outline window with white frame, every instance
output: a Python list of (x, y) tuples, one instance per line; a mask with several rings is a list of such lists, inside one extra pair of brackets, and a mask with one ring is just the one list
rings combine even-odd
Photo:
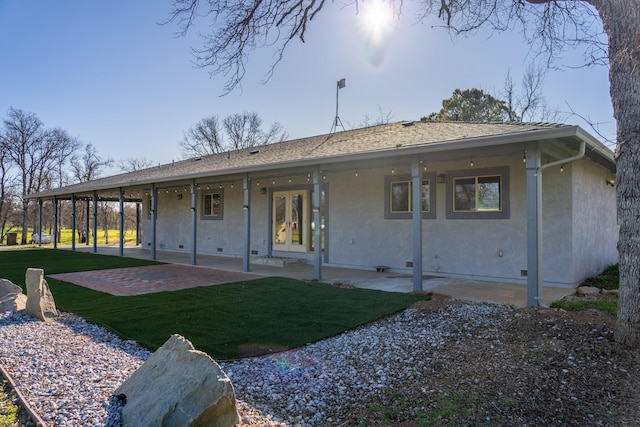
[(207, 192), (202, 195), (202, 212), (201, 219), (205, 220), (222, 219), (223, 217), (223, 195), (222, 190)]
[[(385, 218), (390, 219), (410, 219), (415, 205), (413, 198), (413, 182), (410, 175), (394, 175), (385, 177)], [(435, 218), (435, 173), (429, 173), (423, 175), (421, 183), (421, 199), (418, 203), (422, 212), (422, 218)]]
[(447, 172), (447, 218), (458, 219), (471, 219), (475, 218), (496, 219), (509, 218), (509, 203), (508, 190), (509, 168), (503, 168)]

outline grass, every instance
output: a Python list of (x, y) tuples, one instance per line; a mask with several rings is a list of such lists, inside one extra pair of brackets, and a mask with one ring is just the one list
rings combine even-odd
[[(292, 279), (275, 277), (236, 283), (125, 297), (113, 296), (54, 279), (47, 279), (58, 309), (76, 314), (93, 323), (100, 324), (125, 339), (132, 339), (151, 349), (159, 348), (172, 334), (182, 334), (196, 346), (218, 360), (233, 359), (265, 349), (280, 350), (294, 348), (335, 335), (399, 311), (419, 300), (429, 299), (428, 295), (392, 293), (361, 289), (344, 289), (325, 284), (304, 282)], [(65, 251), (36, 250), (0, 251), (0, 277), (4, 277), (23, 287), (26, 267), (42, 268), (49, 274), (155, 264), (144, 260)]]
[(372, 419), (380, 420), (387, 425), (397, 425), (404, 420), (411, 419), (414, 425), (421, 426), (449, 426), (453, 427), (473, 425), (477, 426), (484, 425), (489, 426), (493, 423), (478, 420), (474, 415), (487, 402), (471, 394), (457, 395), (439, 395), (434, 398), (429, 397), (422, 401), (407, 398), (403, 393), (399, 392), (387, 401), (383, 402), (379, 400), (369, 403), (368, 414), (361, 417), (358, 426), (365, 426), (372, 425)]
[(562, 309), (568, 311), (576, 311), (597, 310), (613, 316), (617, 315), (617, 300), (587, 300), (583, 301), (568, 302), (558, 301), (554, 301), (550, 307)]
[[(617, 316), (617, 309), (618, 303), (617, 299), (590, 299), (592, 300), (572, 301), (556, 301), (551, 304), (551, 307), (561, 309), (568, 311), (577, 311), (596, 310), (613, 316)], [(590, 286), (608, 290), (619, 289), (619, 275), (618, 264), (608, 266), (602, 273), (587, 279), (580, 286)]]
[(12, 393), (6, 380), (0, 380), (0, 427), (11, 427), (24, 425), (19, 422), (19, 412), (21, 411), (20, 407), (13, 403), (14, 398), (14, 394)]

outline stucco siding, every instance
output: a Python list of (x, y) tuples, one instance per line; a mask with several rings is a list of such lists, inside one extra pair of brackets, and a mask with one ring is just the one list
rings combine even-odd
[(571, 165), (575, 179), (573, 189), (573, 222), (574, 226), (573, 243), (573, 255), (575, 260), (573, 268), (574, 281), (578, 283), (586, 278), (599, 274), (607, 266), (618, 262), (617, 243), (619, 229), (617, 223), (615, 187), (607, 184), (607, 180), (614, 180), (614, 175), (602, 167), (586, 160), (582, 160)]
[(543, 193), (542, 207), (543, 215), (543, 277), (544, 283), (550, 285), (573, 286), (572, 266), (574, 261), (572, 247), (573, 243), (572, 236), (573, 231), (572, 216), (572, 197), (571, 188), (573, 180), (570, 170), (570, 165), (564, 165), (564, 172), (560, 172), (560, 166), (543, 169), (542, 181)]
[[(527, 266), (527, 215), (526, 170), (521, 155), (474, 158), (474, 167), (469, 167), (469, 160), (428, 162), (428, 173), (437, 175), (460, 174), (473, 176), (481, 171), (501, 170), (509, 174), (502, 191), (508, 200), (508, 217), (499, 219), (452, 219), (447, 216), (447, 192), (452, 191), (449, 181), (441, 183), (430, 182), (436, 218), (422, 220), (423, 274), (525, 283)], [(545, 169), (543, 177), (543, 236), (544, 282), (549, 285), (574, 286), (578, 281), (615, 261), (615, 192), (605, 184), (606, 170), (587, 160), (564, 166), (564, 173), (557, 167)], [(392, 219), (385, 215), (388, 178), (392, 174), (390, 166), (351, 170), (327, 171), (325, 181), (327, 208), (325, 212), (325, 247), (324, 262), (332, 266), (371, 269), (377, 265), (386, 265), (397, 271), (410, 272), (413, 259), (411, 218)], [(309, 194), (305, 210), (310, 213), (312, 184), (297, 170), (298, 176), (289, 183), (284, 177), (288, 172), (282, 170), (276, 183), (270, 178), (250, 181), (250, 248), (252, 255), (279, 255), (305, 258), (312, 263), (313, 253), (308, 246), (302, 253), (277, 252), (272, 248), (271, 235), (273, 192), (304, 188)], [(233, 188), (226, 182), (223, 189), (223, 218), (219, 220), (201, 220), (202, 189), (198, 192), (197, 253), (242, 257), (244, 223), (242, 207), (244, 203), (242, 181), (236, 181)], [(190, 194), (161, 190), (158, 196), (157, 249), (190, 253), (192, 235)], [(151, 240), (151, 222), (143, 215), (143, 247), (149, 247)], [(407, 176), (410, 170), (405, 159), (392, 168), (396, 176)], [(148, 201), (144, 201), (144, 212), (148, 212)], [(310, 233), (310, 221), (305, 232)]]

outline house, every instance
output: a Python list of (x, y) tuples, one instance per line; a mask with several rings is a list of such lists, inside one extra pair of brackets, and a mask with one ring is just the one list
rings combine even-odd
[(617, 260), (617, 232), (614, 153), (580, 127), (559, 124), (535, 123), (398, 122), (200, 157), (82, 183), (32, 195), (40, 201), (67, 199), (93, 201), (94, 211), (98, 200), (141, 203), (141, 243), (155, 260), (157, 250), (189, 252), (194, 265), (199, 254), (242, 257), (244, 269), (250, 272), (251, 264), (272, 257), (296, 258), (314, 265), (314, 278), (321, 279), (323, 265), (369, 270), (381, 265), (413, 275), (414, 289), (421, 289), (423, 274), (528, 284), (528, 305), (536, 306), (541, 286), (573, 287)]

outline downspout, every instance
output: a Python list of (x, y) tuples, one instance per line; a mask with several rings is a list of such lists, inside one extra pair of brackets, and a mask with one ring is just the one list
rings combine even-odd
[(549, 167), (566, 164), (580, 159), (584, 157), (586, 148), (586, 143), (581, 140), (580, 145), (579, 153), (574, 156), (549, 163), (541, 166), (538, 171), (540, 171)]
[(536, 245), (538, 253), (537, 261), (537, 291), (536, 304), (538, 307), (542, 306), (543, 296), (543, 253), (542, 218), (542, 171), (547, 168), (559, 165), (563, 165), (580, 159), (584, 157), (586, 148), (586, 142), (581, 140), (578, 154), (568, 158), (555, 161), (538, 167), (536, 171), (537, 189), (536, 193), (537, 205), (539, 208), (538, 214), (536, 215), (537, 227)]

